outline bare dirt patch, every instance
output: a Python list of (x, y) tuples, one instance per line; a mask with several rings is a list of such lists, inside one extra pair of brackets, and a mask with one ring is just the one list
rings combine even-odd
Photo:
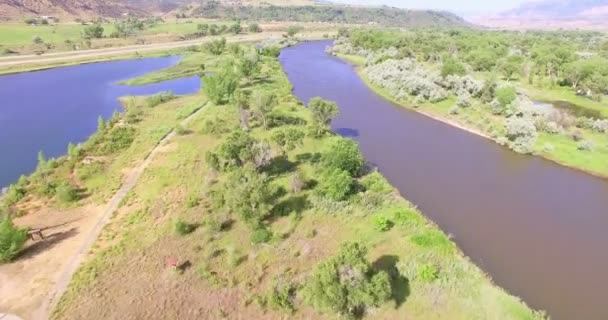
[(15, 219), (15, 223), (20, 226), (25, 226), (35, 229), (42, 229), (45, 241), (36, 241), (28, 240), (25, 249), (17, 260), (11, 264), (0, 265), (0, 311), (13, 313), (27, 319), (32, 319), (36, 317), (35, 312), (52, 289), (60, 273), (68, 261), (67, 257), (73, 256), (77, 252), (86, 236), (93, 227), (102, 211), (100, 207), (87, 206), (68, 210), (44, 209), (37, 213)]

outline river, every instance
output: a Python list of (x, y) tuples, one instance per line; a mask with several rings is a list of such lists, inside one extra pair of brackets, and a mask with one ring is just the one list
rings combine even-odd
[(42, 150), (47, 157), (57, 157), (66, 153), (68, 143), (82, 143), (96, 130), (98, 117), (110, 118), (115, 111), (121, 111), (122, 107), (118, 100), (120, 96), (153, 94), (162, 91), (171, 90), (176, 94), (187, 94), (194, 93), (200, 89), (200, 78), (194, 77), (181, 79), (143, 86), (126, 86), (115, 84), (119, 81), (132, 78), (174, 65), (180, 61), (181, 57), (167, 57), (105, 62), (58, 68), (40, 71), (0, 76), (0, 96), (2, 100), (0, 107), (0, 188), (16, 181), (20, 175), (32, 173), (37, 164), (37, 153)]
[(546, 161), (538, 157), (519, 155), (491, 141), (390, 103), (373, 93), (358, 77), (353, 66), (325, 53), (324, 48), (332, 42), (322, 41), (301, 44), (284, 50), (279, 58), (294, 88), (294, 94), (305, 102), (316, 96), (335, 101), (342, 112), (331, 124), (336, 132), (357, 140), (367, 161), (376, 166), (404, 196), (419, 206), (421, 210), (455, 240), (465, 253), (493, 278), (495, 282), (513, 294), (521, 297), (533, 308), (546, 310), (553, 319), (608, 319), (608, 310), (605, 306), (604, 289), (608, 287), (608, 252), (605, 248), (608, 238), (608, 181)]

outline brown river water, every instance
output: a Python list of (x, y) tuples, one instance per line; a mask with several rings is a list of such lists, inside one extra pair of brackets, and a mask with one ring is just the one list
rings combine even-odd
[(454, 239), (467, 256), (491, 276), (497, 284), (526, 301), (533, 308), (546, 310), (554, 320), (573, 319), (608, 319), (608, 307), (604, 296), (608, 283), (608, 181), (546, 161), (538, 157), (519, 155), (491, 141), (387, 102), (368, 88), (357, 75), (353, 66), (325, 53), (324, 49), (331, 41), (305, 43), (283, 50), (280, 60), (294, 88), (294, 94), (306, 102), (316, 95), (337, 102), (341, 113), (333, 122), (334, 131), (357, 140), (368, 162), (376, 166), (403, 195), (417, 205), (424, 213)]

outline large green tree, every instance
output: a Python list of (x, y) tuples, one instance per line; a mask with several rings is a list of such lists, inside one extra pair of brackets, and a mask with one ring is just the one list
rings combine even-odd
[(363, 315), (368, 307), (377, 307), (388, 300), (391, 296), (391, 282), (390, 277), (386, 272), (374, 270), (366, 257), (367, 251), (363, 246), (356, 242), (343, 244), (338, 254), (334, 257), (317, 265), (314, 269), (312, 275), (302, 290), (304, 301), (320, 311), (334, 312), (347, 317), (357, 317)]

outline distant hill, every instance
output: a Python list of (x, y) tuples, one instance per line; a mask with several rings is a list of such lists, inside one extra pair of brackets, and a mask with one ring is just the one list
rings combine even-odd
[(306, 5), (302, 6), (294, 5), (289, 6), (267, 5), (252, 6), (242, 5), (226, 5), (217, 1), (205, 1), (193, 14), (208, 18), (227, 19), (235, 18), (268, 21), (330, 22), (335, 23), (362, 24), (377, 25), (392, 27), (427, 28), (468, 27), (472, 25), (458, 16), (449, 12), (426, 10), (409, 10), (384, 6), (378, 7), (351, 6), (332, 4), (318, 3), (314, 5)]
[(447, 12), (424, 10), (408, 10), (383, 6), (379, 7), (349, 6), (329, 3), (317, 0), (0, 0), (0, 20), (22, 20), (27, 17), (52, 16), (62, 20), (91, 19), (98, 17), (113, 17), (130, 16), (141, 17), (181, 12), (193, 17), (228, 19), (239, 18), (245, 20), (278, 21), (323, 22), (377, 25), (396, 27), (419, 27), (426, 28), (449, 27), (470, 27), (468, 23), (458, 16)]
[(531, 0), (511, 10), (491, 16), (481, 17), (473, 19), (474, 22), (484, 25), (494, 27), (519, 28), (538, 28), (542, 29), (553, 28), (574, 28), (597, 29), (608, 29), (608, 0)]

